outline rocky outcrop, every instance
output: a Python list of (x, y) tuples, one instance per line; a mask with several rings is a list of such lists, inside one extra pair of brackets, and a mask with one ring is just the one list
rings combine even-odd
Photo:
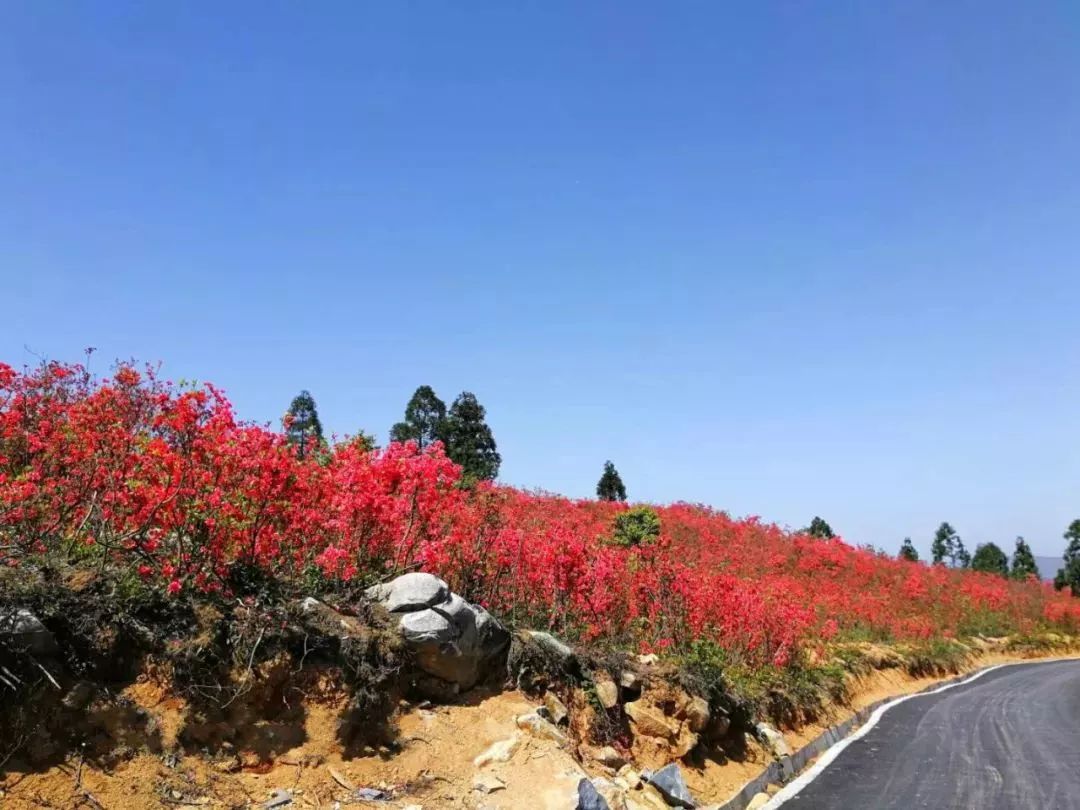
[(393, 615), (399, 616), (398, 627), (407, 646), (413, 653), (419, 667), (426, 673), (449, 683), (462, 690), (469, 689), (494, 670), (500, 668), (509, 642), (508, 632), (483, 608), (469, 603), (450, 590), (446, 582), (430, 574), (416, 572), (403, 575), (387, 583), (374, 586), (365, 593), (369, 599), (380, 604)]
[(709, 706), (703, 699), (693, 696), (676, 686), (660, 681), (648, 685), (637, 700), (625, 703), (623, 709), (628, 718), (633, 735), (631, 750), (636, 762), (647, 767), (659, 768), (685, 756), (696, 747), (710, 720)]

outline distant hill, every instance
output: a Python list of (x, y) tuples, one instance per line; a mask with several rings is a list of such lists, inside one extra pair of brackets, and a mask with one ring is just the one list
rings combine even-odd
[(1061, 557), (1035, 556), (1035, 562), (1040, 574), (1041, 579), (1049, 581), (1054, 579), (1054, 577), (1063, 564)]

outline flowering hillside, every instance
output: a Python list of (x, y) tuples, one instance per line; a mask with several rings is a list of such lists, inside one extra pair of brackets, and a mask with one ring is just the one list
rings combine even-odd
[(0, 565), (33, 567), (49, 556), (76, 559), (177, 595), (229, 593), (238, 567), (260, 568), (297, 593), (312, 584), (363, 583), (416, 567), (441, 574), (458, 591), (516, 623), (549, 627), (565, 635), (605, 644), (650, 649), (683, 649), (697, 638), (710, 639), (748, 663), (787, 665), (803, 650), (830, 638), (919, 639), (965, 634), (1027, 631), (1045, 627), (1073, 631), (1080, 625), (1080, 602), (1040, 584), (895, 560), (835, 541), (790, 534), (755, 519), (736, 520), (705, 507), (681, 504), (658, 508), (660, 534), (635, 543), (617, 542), (614, 525), (627, 506), (529, 493), (489, 484), (461, 487), (459, 470), (436, 445), (421, 452), (410, 442), (370, 451), (359, 440), (298, 454), (281, 432), (237, 420), (223, 394), (212, 386), (180, 387), (158, 380), (153, 373), (122, 365), (108, 380), (96, 380), (81, 366), (52, 363), (23, 372), (0, 363)]

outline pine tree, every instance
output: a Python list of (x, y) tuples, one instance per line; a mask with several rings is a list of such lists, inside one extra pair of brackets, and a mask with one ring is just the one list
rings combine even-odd
[(284, 420), (287, 442), (297, 448), (297, 456), (301, 458), (323, 445), (323, 430), (318, 415), (316, 405), (309, 391), (303, 389), (292, 401), (289, 407)]
[(447, 410), (444, 402), (438, 397), (430, 386), (424, 385), (417, 388), (406, 406), (404, 421), (395, 424), (390, 431), (390, 441), (397, 442), (415, 441), (419, 449), (424, 449), (436, 441), (445, 441), (445, 433)]
[(471, 392), (462, 392), (452, 404), (445, 422), (446, 451), (450, 459), (461, 466), (465, 481), (494, 480), (498, 474), (501, 461), (492, 432), (485, 420), (486, 411)]
[(898, 554), (898, 558), (914, 562), (919, 562), (919, 555), (912, 542), (910, 537), (905, 537), (900, 550)]
[(1039, 574), (1035, 560), (1031, 549), (1022, 536), (1017, 536), (1010, 572), (1011, 578), (1018, 580), (1026, 580), (1032, 577), (1038, 578)]
[(1063, 555), (1064, 567), (1058, 571), (1054, 581), (1054, 587), (1059, 590), (1069, 587), (1073, 596), (1080, 596), (1080, 518), (1072, 522), (1064, 534), (1064, 538), (1069, 541), (1066, 550)]
[(598, 482), (596, 490), (598, 499), (603, 501), (622, 502), (626, 501), (627, 494), (622, 480), (611, 460), (605, 462), (602, 474)]
[(816, 515), (812, 520), (809, 527), (803, 530), (804, 533), (816, 538), (825, 539), (831, 539), (836, 536), (831, 527), (825, 520)]
[(971, 555), (966, 549), (962, 540), (959, 535), (955, 535), (953, 539), (952, 548), (950, 553), (950, 557), (953, 567), (962, 568), (970, 568), (972, 563), (972, 559)]
[(1004, 577), (1008, 576), (1008, 559), (1005, 553), (996, 544), (989, 542), (977, 546), (970, 565), (973, 570), (1000, 575)]

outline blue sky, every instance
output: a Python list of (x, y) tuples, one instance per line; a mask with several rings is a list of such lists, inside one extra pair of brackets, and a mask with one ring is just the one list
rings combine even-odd
[(799, 527), (819, 513), (848, 539), (896, 549), (907, 534), (925, 551), (936, 524), (948, 519), (969, 543), (1026, 536), (1039, 554), (1060, 554), (1064, 526), (1080, 513), (1080, 326), (1080, 10), (1074, 3), (312, 3), (64, 3), (37, 0), (7, 4), (0, 36), (0, 358), (9, 363), (78, 359), (92, 345), (101, 370), (112, 357), (162, 361), (167, 376), (211, 380), (227, 389), (242, 417), (276, 421), (299, 388), (312, 390), (328, 430), (386, 433), (417, 384), (429, 383), (447, 400), (467, 388), (488, 408), (508, 483), (588, 497), (606, 459), (615, 461), (634, 499), (697, 501)]

